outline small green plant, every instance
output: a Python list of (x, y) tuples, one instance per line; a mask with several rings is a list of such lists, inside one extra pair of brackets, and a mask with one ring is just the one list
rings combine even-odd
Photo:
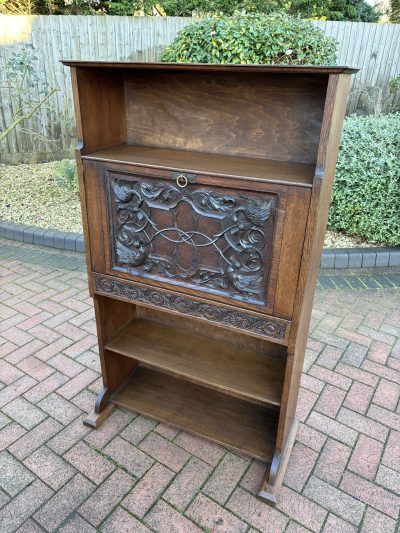
[(301, 65), (336, 64), (337, 42), (332, 38), (326, 37), (323, 31), (316, 27), (309, 21), (304, 20), (281, 13), (275, 13), (270, 15), (253, 14), (206, 18), (188, 26), (179, 32), (175, 39), (164, 51), (161, 60), (168, 62), (226, 63), (247, 64), (290, 64)]
[(368, 241), (396, 245), (400, 243), (400, 113), (378, 116), (348, 117), (345, 121), (341, 140), (329, 218), (329, 227), (333, 229), (360, 236)]
[(62, 187), (75, 192), (78, 192), (78, 179), (76, 165), (75, 161), (66, 159), (56, 162), (55, 167), (56, 172), (55, 181), (58, 186)]
[(389, 112), (395, 112), (400, 110), (400, 101), (399, 97), (400, 91), (400, 75), (394, 78), (389, 82), (388, 87), (387, 108)]

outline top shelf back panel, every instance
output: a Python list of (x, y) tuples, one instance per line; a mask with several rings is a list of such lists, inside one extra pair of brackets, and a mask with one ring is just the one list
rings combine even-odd
[(335, 68), (303, 68), (300, 75), (295, 69), (263, 66), (246, 68), (239, 65), (216, 70), (209, 66), (183, 65), (173, 68), (169, 65), (123, 65), (113, 68), (98, 63), (97, 68), (92, 64), (65, 62), (76, 68), (74, 73), (79, 100), (82, 129), (79, 136), (84, 142), (80, 153), (87, 155), (99, 150), (123, 144), (186, 151), (310, 164), (316, 163), (329, 76)]

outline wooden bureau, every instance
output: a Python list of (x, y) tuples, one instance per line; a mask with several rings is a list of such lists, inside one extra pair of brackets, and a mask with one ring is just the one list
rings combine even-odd
[(104, 386), (97, 399), (94, 411), (84, 422), (95, 429), (117, 405), (181, 428), (266, 462), (266, 472), (257, 496), (274, 504), (298, 428), (295, 413), (304, 354), (327, 217), (340, 134), (352, 70), (346, 67), (307, 67), (63, 61), (71, 67), (78, 137), (77, 156), (90, 293), (94, 301)]

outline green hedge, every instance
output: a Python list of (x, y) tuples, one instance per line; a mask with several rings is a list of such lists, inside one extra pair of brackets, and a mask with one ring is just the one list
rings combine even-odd
[(345, 121), (341, 140), (329, 218), (329, 225), (331, 229), (343, 231), (349, 234), (357, 235), (370, 241), (394, 245), (400, 245), (400, 112), (384, 116), (348, 117)]
[(161, 57), (162, 61), (174, 62), (221, 63), (250, 64), (308, 64), (312, 65), (325, 64), (336, 64), (337, 42), (332, 38), (326, 37), (323, 31), (314, 26), (311, 22), (287, 15), (283, 13), (276, 13), (271, 15), (254, 14), (240, 15), (229, 17), (206, 18), (187, 26), (181, 30), (173, 41), (164, 51)]

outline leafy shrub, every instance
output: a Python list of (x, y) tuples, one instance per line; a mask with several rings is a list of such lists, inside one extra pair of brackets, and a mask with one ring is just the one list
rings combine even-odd
[(78, 190), (78, 179), (76, 165), (75, 161), (66, 159), (56, 162), (55, 166), (56, 174), (55, 181), (58, 186), (63, 187), (69, 190), (77, 192)]
[(400, 112), (389, 115), (381, 116), (348, 117), (345, 122), (341, 140), (329, 219), (330, 228), (360, 236), (372, 242), (378, 242), (394, 245), (400, 244)]
[(162, 61), (173, 62), (264, 64), (332, 64), (336, 63), (337, 43), (334, 39), (325, 36), (324, 32), (310, 22), (281, 13), (277, 13), (269, 15), (255, 14), (239, 15), (228, 17), (205, 18), (182, 29), (171, 44), (165, 49), (162, 55)]

